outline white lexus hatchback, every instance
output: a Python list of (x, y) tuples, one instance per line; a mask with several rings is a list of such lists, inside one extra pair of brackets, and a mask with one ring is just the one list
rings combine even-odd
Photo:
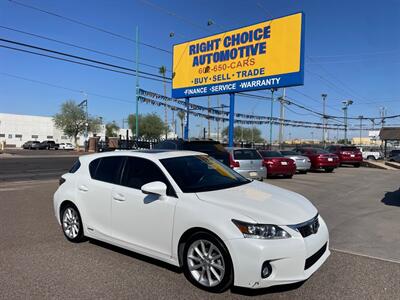
[(69, 172), (61, 177), (59, 187), (54, 196), (54, 211), (66, 238), (72, 242), (79, 242), (88, 237), (109, 243), (182, 267), (187, 279), (200, 288), (214, 292), (224, 291), (232, 285), (251, 288), (259, 288), (302, 281), (310, 277), (324, 262), (330, 254), (328, 228), (315, 207), (301, 195), (261, 182), (248, 180), (216, 160), (202, 153), (185, 151), (123, 151), (81, 156)]

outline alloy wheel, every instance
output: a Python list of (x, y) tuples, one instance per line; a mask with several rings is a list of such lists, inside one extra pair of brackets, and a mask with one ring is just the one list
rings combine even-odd
[(71, 239), (75, 239), (78, 236), (81, 224), (80, 225), (80, 220), (77, 212), (74, 208), (70, 207), (69, 207), (64, 211), (63, 216), (63, 228), (65, 235)]
[(223, 256), (217, 246), (211, 242), (207, 240), (197, 240), (191, 244), (188, 250), (187, 255), (187, 264), (191, 275), (197, 282), (206, 287), (212, 287), (220, 284), (224, 277), (225, 273), (225, 264)]

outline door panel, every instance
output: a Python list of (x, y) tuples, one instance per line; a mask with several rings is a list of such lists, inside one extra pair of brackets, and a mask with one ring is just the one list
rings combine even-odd
[[(130, 244), (145, 248), (170, 256), (173, 224), (175, 206), (178, 200), (170, 184), (158, 166), (153, 162), (149, 160), (135, 157), (128, 157), (125, 163), (124, 171), (122, 177), (121, 185), (115, 186), (112, 191), (112, 220), (113, 234), (114, 238)], [(140, 189), (143, 185), (155, 181), (163, 181), (167, 186), (167, 192), (168, 196), (148, 195), (143, 193)]]
[(166, 196), (148, 195), (139, 190), (122, 186), (115, 186), (112, 193), (112, 219), (113, 235), (116, 239), (161, 253), (164, 255), (171, 255), (171, 243), (174, 213), (177, 198)]

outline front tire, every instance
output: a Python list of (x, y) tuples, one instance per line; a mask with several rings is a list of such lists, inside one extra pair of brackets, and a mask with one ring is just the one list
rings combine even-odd
[(83, 231), (83, 226), (81, 218), (78, 209), (72, 204), (67, 204), (62, 208), (61, 215), (61, 225), (63, 232), (65, 236), (70, 242), (77, 243), (84, 241), (85, 239)]
[(204, 232), (199, 232), (191, 236), (185, 244), (183, 255), (183, 270), (186, 277), (192, 284), (204, 290), (216, 293), (220, 293), (228, 289), (233, 283), (233, 265), (228, 251), (225, 245), (219, 239), (208, 233)]

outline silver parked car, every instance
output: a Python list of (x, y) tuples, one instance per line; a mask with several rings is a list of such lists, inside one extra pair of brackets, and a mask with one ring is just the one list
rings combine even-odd
[(241, 148), (227, 147), (226, 149), (230, 154), (230, 167), (237, 172), (243, 176), (247, 178), (261, 180), (267, 177), (267, 172), (265, 167), (263, 163), (263, 159), (257, 150), (249, 148)]
[(300, 155), (294, 151), (287, 151), (283, 150), (279, 152), (284, 156), (289, 158), (295, 161), (296, 163), (296, 169), (299, 173), (306, 174), (309, 169), (310, 171), (311, 166), (311, 162), (309, 158), (305, 156)]

